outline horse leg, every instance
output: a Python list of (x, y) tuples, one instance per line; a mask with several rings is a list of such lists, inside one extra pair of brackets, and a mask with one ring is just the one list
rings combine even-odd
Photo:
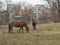
[(36, 25), (33, 25), (33, 29), (36, 30)]
[(11, 33), (11, 28), (12, 30), (10, 23), (9, 25), (9, 33)]
[(27, 25), (26, 30), (28, 34), (29, 32), (29, 27)]
[(35, 25), (31, 25), (33, 26), (33, 31), (35, 27)]
[(13, 32), (13, 26), (12, 28), (12, 34)]
[(22, 28), (22, 34), (23, 32), (23, 26)]
[(20, 26), (19, 33), (20, 33), (21, 28)]
[(36, 24), (34, 28), (36, 31)]

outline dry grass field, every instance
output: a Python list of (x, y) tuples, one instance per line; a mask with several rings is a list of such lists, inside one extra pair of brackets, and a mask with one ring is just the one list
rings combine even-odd
[(35, 30), (33, 30), (31, 25), (29, 25), (30, 31), (31, 32), (27, 33), (26, 32), (24, 29), (24, 33), (18, 33), (18, 28), (14, 28), (14, 33), (13, 34), (9, 34), (8, 31), (8, 26), (0, 26), (0, 45), (60, 45), (60, 23), (51, 23), (47, 24), (39, 24), (37, 25), (37, 29)]

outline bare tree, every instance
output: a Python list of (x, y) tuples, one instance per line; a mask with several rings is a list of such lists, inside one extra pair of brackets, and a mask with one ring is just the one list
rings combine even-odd
[(46, 0), (48, 3), (51, 9), (51, 13), (52, 17), (51, 15), (52, 21), (56, 21), (58, 19), (57, 15), (58, 15), (57, 11), (58, 13), (58, 8), (57, 3), (58, 5), (57, 0)]
[(59, 18), (59, 22), (60, 20), (60, 0), (57, 0), (58, 6), (58, 13), (59, 17), (58, 15)]
[(8, 7), (10, 0), (5, 0), (5, 1), (7, 5), (7, 10), (6, 13), (7, 11), (6, 19), (7, 24), (9, 21), (9, 5)]
[(15, 4), (17, 5), (13, 5), (15, 6), (13, 7), (16, 15), (18, 15), (21, 8), (21, 5), (19, 4)]
[(2, 1), (0, 1), (0, 9), (2, 9)]
[(29, 22), (31, 21), (32, 15), (32, 6), (28, 4), (26, 5), (28, 6), (24, 6), (24, 11), (23, 15), (24, 15), (26, 20)]

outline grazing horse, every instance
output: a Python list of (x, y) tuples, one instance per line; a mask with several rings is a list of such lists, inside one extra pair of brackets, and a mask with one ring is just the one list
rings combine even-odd
[(29, 32), (29, 27), (27, 25), (26, 21), (22, 20), (12, 20), (14, 21), (10, 21), (9, 24), (9, 33), (11, 33), (11, 30), (13, 34), (13, 27), (19, 27), (19, 29), (20, 27), (19, 32), (20, 34), (20, 30), (21, 28), (22, 29), (22, 33), (23, 33), (23, 27), (25, 27), (27, 32)]
[(35, 19), (32, 19), (32, 26), (35, 31), (36, 29), (36, 25), (37, 23)]

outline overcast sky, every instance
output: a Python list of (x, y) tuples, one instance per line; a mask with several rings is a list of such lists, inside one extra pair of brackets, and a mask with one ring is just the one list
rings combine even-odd
[(17, 2), (21, 1), (19, 2), (25, 2), (34, 4), (39, 3), (46, 3), (46, 1), (40, 0), (13, 0), (11, 1)]
[[(9, 0), (7, 1), (11, 1), (15, 3), (22, 2), (24, 2), (29, 3), (33, 5), (38, 4), (43, 4), (47, 6), (48, 6), (48, 3), (46, 1), (42, 0)], [(4, 3), (3, 9), (5, 9), (6, 5), (6, 3)], [(6, 1), (4, 0), (0, 0), (4, 2)]]
[[(26, 2), (32, 4), (32, 5), (37, 4), (47, 4), (47, 2), (43, 0), (11, 0), (16, 3), (17, 2)], [(5, 0), (1, 0), (3, 1)]]

